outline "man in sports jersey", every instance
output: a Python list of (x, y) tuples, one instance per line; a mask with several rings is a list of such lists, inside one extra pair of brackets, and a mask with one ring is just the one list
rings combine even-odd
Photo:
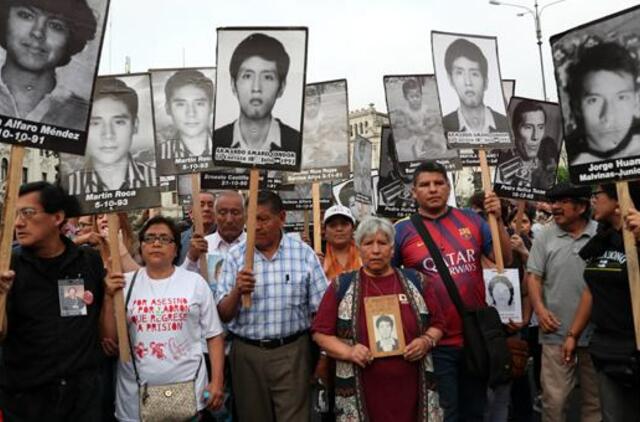
[[(417, 167), (414, 174), (412, 192), (418, 207), (418, 212), (434, 241), (439, 248), (466, 307), (472, 309), (486, 306), (484, 281), (482, 273), (481, 256), (494, 260), (491, 235), (488, 223), (476, 212), (451, 207), (446, 204), (451, 190), (445, 168), (436, 162), (424, 162)], [(446, 323), (445, 334), (433, 352), (434, 364), (441, 404), (445, 415), (445, 422), (464, 421), (482, 421), (486, 399), (487, 384), (485, 380), (474, 377), (466, 372), (463, 355), (463, 340), (461, 319), (448, 293), (429, 251), (409, 218), (397, 222), (393, 265), (416, 269), (426, 275), (428, 282), (433, 282)], [(484, 198), (484, 209), (498, 220), (501, 247), (506, 266), (511, 262), (512, 253), (508, 234), (501, 220), (501, 207), (499, 198), (492, 192)]]

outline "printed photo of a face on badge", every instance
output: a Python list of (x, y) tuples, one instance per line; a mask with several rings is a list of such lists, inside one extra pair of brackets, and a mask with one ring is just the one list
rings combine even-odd
[(273, 28), (218, 28), (215, 109), (213, 141), (213, 156), (216, 166), (251, 167), (288, 171), (299, 171), (301, 166), (303, 106), (306, 72), (307, 28)]
[(0, 5), (0, 126), (2, 132), (0, 142), (80, 155), (84, 154), (87, 138), (87, 123), (91, 101), (91, 94), (97, 71), (105, 25), (109, 7), (109, 0), (1, 0)]
[(149, 73), (98, 77), (94, 92), (87, 146), (85, 157), (61, 154), (60, 170), (61, 184), (69, 194), (77, 196), (84, 214), (102, 213), (154, 207), (160, 205), (160, 193), (156, 171), (156, 160), (153, 123), (153, 109), (151, 99)]
[(554, 62), (559, 99), (564, 126), (565, 142), (571, 181), (576, 184), (592, 185), (600, 182), (640, 179), (640, 92), (638, 78), (640, 71), (639, 49), (640, 27), (640, 7), (635, 7), (581, 26), (551, 37), (552, 54)]

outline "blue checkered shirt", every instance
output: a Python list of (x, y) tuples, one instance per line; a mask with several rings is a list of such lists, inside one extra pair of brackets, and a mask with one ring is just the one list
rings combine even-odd
[[(235, 318), (228, 324), (228, 328), (233, 334), (254, 340), (279, 339), (310, 328), (312, 316), (317, 310), (328, 284), (325, 274), (315, 253), (308, 245), (283, 233), (279, 247), (272, 259), (268, 259), (256, 248), (254, 256), (254, 273), (256, 280), (255, 289), (252, 295), (252, 306), (248, 309), (240, 308)], [(235, 287), (237, 273), (244, 267), (246, 241), (231, 249), (224, 263), (216, 297), (218, 304)]]

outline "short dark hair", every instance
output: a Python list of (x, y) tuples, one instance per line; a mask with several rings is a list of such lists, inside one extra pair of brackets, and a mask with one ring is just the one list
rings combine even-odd
[(279, 82), (280, 84), (286, 80), (290, 64), (290, 58), (282, 43), (277, 39), (262, 33), (254, 33), (245, 38), (235, 49), (231, 57), (229, 68), (231, 78), (235, 81), (237, 77), (240, 67), (245, 60), (251, 57), (257, 56), (267, 61), (272, 61), (276, 63)]
[(390, 316), (386, 315), (382, 315), (376, 319), (376, 328), (379, 328), (379, 326), (382, 322), (386, 322), (390, 324), (393, 328), (394, 323), (392, 318)]
[(22, 6), (31, 6), (56, 15), (65, 21), (69, 28), (70, 37), (66, 47), (66, 53), (61, 59), (57, 66), (63, 66), (69, 63), (72, 56), (78, 53), (84, 49), (88, 41), (93, 40), (97, 29), (97, 20), (92, 9), (88, 5), (86, 0), (0, 0), (0, 27), (6, 30), (0, 33), (0, 46), (5, 49), (7, 48), (6, 29), (8, 26), (9, 11), (11, 7)]
[(484, 80), (486, 81), (488, 72), (488, 64), (486, 58), (479, 47), (475, 44), (463, 38), (459, 38), (449, 45), (445, 53), (445, 68), (450, 76), (452, 72), (453, 62), (460, 57), (464, 57), (471, 61), (478, 63)]
[[(532, 224), (533, 224), (535, 217), (535, 208), (528, 204), (527, 204), (524, 209), (523, 215), (526, 215), (529, 219)], [(511, 210), (507, 218), (507, 223), (509, 224), (514, 221), (517, 215), (517, 208), (513, 208), (515, 209)]]
[(74, 217), (80, 215), (80, 206), (76, 197), (68, 195), (61, 187), (44, 181), (36, 181), (21, 185), (19, 192), (19, 196), (23, 196), (30, 193), (39, 192), (39, 203), (47, 214), (53, 214), (60, 211), (64, 212), (65, 218)]
[(138, 239), (140, 247), (140, 254), (142, 257), (141, 248), (143, 243), (143, 239), (145, 235), (149, 228), (153, 225), (162, 224), (168, 227), (172, 234), (173, 239), (176, 246), (176, 255), (172, 262), (174, 266), (179, 264), (181, 248), (181, 233), (177, 225), (174, 220), (168, 217), (161, 215), (156, 215), (145, 222), (138, 234)]
[(166, 101), (169, 102), (177, 89), (188, 85), (192, 85), (204, 91), (209, 101), (212, 102), (214, 93), (214, 86), (212, 80), (199, 71), (194, 69), (181, 69), (174, 73), (166, 82), (164, 89)]
[(403, 82), (402, 87), (403, 96), (406, 98), (410, 90), (418, 90), (422, 95), (422, 86), (417, 80), (413, 78), (409, 78)]
[(268, 190), (262, 190), (258, 192), (257, 204), (260, 206), (268, 206), (272, 212), (272, 213), (277, 214), (284, 211), (284, 206), (282, 200), (279, 195), (272, 191)]
[(540, 111), (543, 113), (546, 124), (547, 116), (546, 111), (542, 105), (533, 101), (525, 100), (519, 103), (515, 108), (512, 115), (512, 128), (515, 133), (524, 120), (524, 114), (526, 113)]
[(510, 280), (503, 276), (497, 276), (490, 281), (488, 285), (488, 290), (491, 297), (495, 304), (495, 300), (493, 294), (494, 289), (497, 284), (502, 284), (508, 288), (510, 295), (508, 304), (510, 307), (513, 303), (515, 298), (514, 299), (515, 294), (514, 287), (511, 283)]
[(421, 173), (430, 172), (440, 173), (449, 185), (449, 181), (447, 175), (447, 171), (445, 167), (441, 164), (437, 162), (433, 161), (424, 161), (417, 166), (413, 174), (413, 185), (415, 186), (419, 177)]
[(93, 98), (93, 102), (103, 98), (112, 98), (117, 101), (124, 103), (133, 119), (137, 118), (139, 105), (138, 96), (135, 90), (126, 85), (126, 83), (119, 79), (112, 77), (100, 77), (96, 79)]
[(567, 70), (567, 91), (569, 95), (571, 110), (577, 120), (578, 125), (582, 127), (581, 103), (583, 95), (583, 88), (584, 79), (588, 73), (596, 71), (608, 71), (616, 73), (627, 73), (632, 76), (634, 84), (634, 88), (637, 89), (638, 70), (636, 61), (625, 47), (615, 42), (603, 42), (603, 43), (580, 49), (576, 61), (571, 64)]

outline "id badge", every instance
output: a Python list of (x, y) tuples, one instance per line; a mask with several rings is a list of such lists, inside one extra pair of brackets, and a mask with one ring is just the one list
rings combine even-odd
[(87, 314), (86, 298), (92, 294), (88, 291), (85, 291), (84, 285), (84, 281), (82, 278), (58, 279), (59, 306), (60, 308), (60, 314), (62, 317), (81, 316), (86, 316)]

